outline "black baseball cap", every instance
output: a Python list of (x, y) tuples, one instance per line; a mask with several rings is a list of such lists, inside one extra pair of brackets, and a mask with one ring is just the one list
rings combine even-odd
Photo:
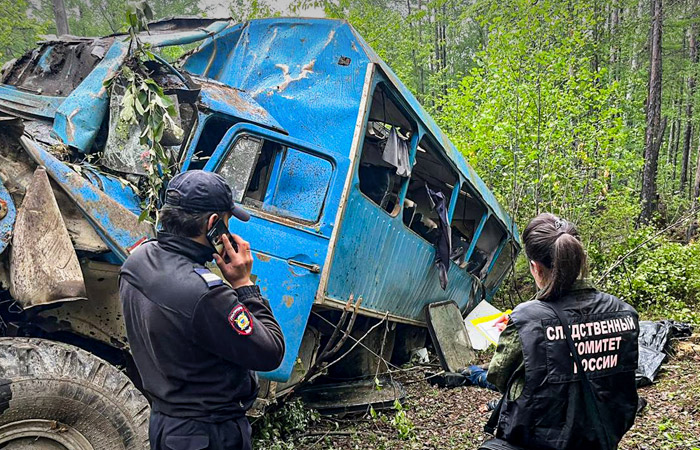
[(234, 217), (242, 221), (248, 221), (251, 217), (246, 211), (235, 205), (231, 188), (221, 176), (215, 173), (198, 170), (190, 170), (178, 174), (171, 180), (166, 191), (165, 206), (195, 212), (230, 211)]

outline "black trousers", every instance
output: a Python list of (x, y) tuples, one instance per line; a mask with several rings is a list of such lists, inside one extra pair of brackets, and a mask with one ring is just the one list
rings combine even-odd
[(152, 412), (150, 417), (149, 436), (151, 450), (252, 450), (251, 439), (251, 427), (246, 417), (228, 420), (223, 422), (213, 423), (187, 418), (172, 417), (158, 412)]
[(501, 439), (497, 438), (493, 438), (486, 441), (480, 446), (478, 450), (525, 450), (520, 447), (515, 446)]

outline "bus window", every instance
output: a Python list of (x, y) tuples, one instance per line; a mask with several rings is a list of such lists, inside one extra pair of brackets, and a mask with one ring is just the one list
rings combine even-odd
[(506, 236), (506, 232), (495, 216), (491, 215), (487, 220), (477, 240), (476, 247), (470, 258), (467, 268), (467, 270), (482, 279), (483, 279), (494, 255), (499, 246)]
[[(466, 269), (470, 263), (467, 260), (467, 254), (474, 237), (477, 228), (482, 218), (487, 211), (482, 202), (474, 195), (470, 185), (464, 183), (460, 189), (451, 224), (452, 241), (452, 248), (450, 259), (461, 268)], [(475, 251), (481, 251), (476, 248)]]
[(206, 120), (187, 170), (203, 169), (223, 137), (230, 128), (235, 124), (233, 120), (217, 116), (211, 116)]
[(279, 176), (271, 202), (271, 208), (283, 215), (309, 222), (316, 222), (321, 212), (332, 174), (332, 165), (329, 161), (292, 148), (287, 148), (281, 165)]
[(458, 176), (441, 152), (424, 137), (417, 147), (415, 163), (411, 176), (404, 204), (404, 224), (430, 243), (436, 243), (439, 232), (439, 217), (429, 196), (428, 189), (436, 193), (440, 192), (444, 196), (445, 206), (449, 207), (451, 195), (458, 180)]
[(513, 246), (511, 240), (505, 244), (498, 257), (493, 267), (487, 276), (484, 282), (484, 285), (487, 292), (493, 290), (502, 280), (512, 266), (514, 255), (517, 255), (517, 249)]
[(410, 149), (410, 139), (416, 128), (408, 121), (405, 115), (385, 91), (384, 85), (379, 83), (374, 92), (358, 170), (359, 186), (361, 192), (373, 202), (393, 216), (397, 215), (400, 208), (399, 202), (401, 190), (411, 171), (409, 159)]
[(333, 167), (329, 161), (299, 150), (286, 147), (276, 142), (249, 135), (239, 137), (219, 167), (217, 171), (230, 185), (234, 194), (234, 200), (252, 208), (289, 218), (311, 223), (317, 222), (322, 209), (331, 178)]

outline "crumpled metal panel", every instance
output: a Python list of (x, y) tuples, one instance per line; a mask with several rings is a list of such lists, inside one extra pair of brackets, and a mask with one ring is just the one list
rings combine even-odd
[(142, 211), (141, 206), (141, 201), (131, 185), (124, 180), (115, 176), (98, 170), (96, 167), (84, 164), (80, 166), (81, 170), (84, 177), (100, 190), (104, 192), (110, 198), (115, 200), (121, 205), (136, 215), (140, 215)]
[(112, 76), (122, 64), (128, 53), (128, 43), (116, 38), (102, 60), (83, 81), (65, 100), (57, 109), (54, 124), (54, 131), (64, 143), (84, 153), (89, 151), (100, 128), (108, 107), (108, 91), (103, 85), (104, 81)]
[(280, 131), (287, 133), (276, 120), (246, 92), (231, 87), (224, 84), (198, 77), (193, 77), (193, 81), (201, 86), (201, 100), (200, 105), (218, 113), (224, 114)]
[(188, 58), (184, 66), (188, 72), (211, 78), (246, 92), (272, 116), (289, 134), (341, 155), (349, 155), (367, 68), (369, 61), (347, 22), (321, 19), (274, 18), (250, 21), (238, 27), (232, 27), (204, 42), (198, 51)]
[(11, 283), (10, 290), (13, 296), (25, 309), (33, 306), (61, 301), (85, 299), (87, 296), (83, 277), (77, 257), (51, 188), (45, 168), (40, 167), (35, 170), (32, 181), (28, 188), (19, 211), (14, 229), (10, 258), (10, 275)]
[(155, 235), (153, 228), (149, 223), (139, 221), (137, 216), (66, 165), (57, 159), (39, 144), (26, 136), (22, 136), (19, 141), (29, 154), (39, 165), (43, 165), (53, 180), (58, 183), (61, 187), (91, 223), (102, 239), (121, 261), (126, 260), (130, 250), (141, 241)]
[(64, 98), (43, 95), (39, 96), (22, 91), (13, 86), (5, 85), (0, 84), (0, 111), (12, 114), (20, 117), (35, 118), (37, 117), (42, 118), (53, 119), (59, 106), (63, 102)]

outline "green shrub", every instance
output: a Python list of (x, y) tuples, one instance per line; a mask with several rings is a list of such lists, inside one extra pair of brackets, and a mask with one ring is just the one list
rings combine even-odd
[(299, 399), (285, 403), (278, 409), (267, 413), (252, 423), (253, 433), (254, 448), (263, 448), (273, 450), (290, 450), (294, 448), (293, 443), (284, 441), (295, 433), (305, 431), (313, 422), (317, 422), (320, 418), (319, 413), (312, 409), (306, 408)]
[[(601, 287), (635, 306), (644, 318), (670, 318), (696, 324), (700, 323), (700, 315), (697, 310), (700, 296), (700, 243), (692, 243), (688, 245), (665, 241), (656, 241), (642, 248), (609, 275)], [(639, 236), (634, 236), (631, 241), (640, 240)]]

